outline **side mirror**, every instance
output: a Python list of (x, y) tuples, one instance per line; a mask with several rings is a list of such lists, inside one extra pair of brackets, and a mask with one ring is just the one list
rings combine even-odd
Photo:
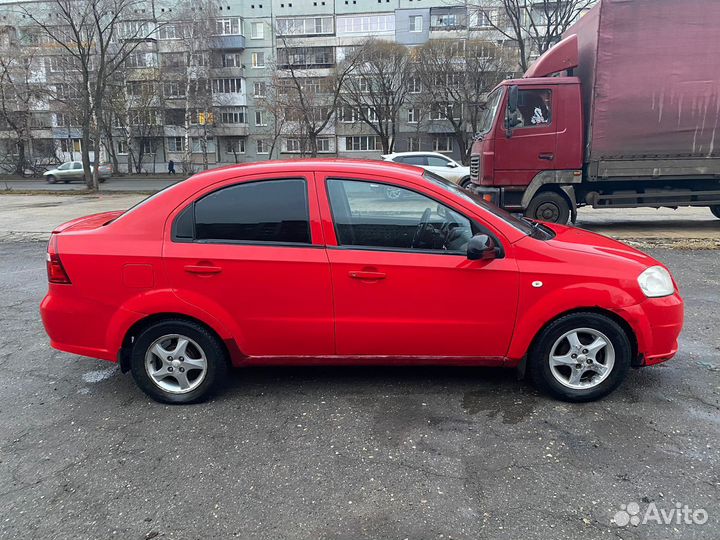
[(517, 111), (518, 103), (518, 85), (513, 85), (509, 88), (508, 101), (508, 106), (507, 108), (510, 113), (513, 113)]
[(472, 237), (469, 241), (467, 247), (467, 258), (470, 260), (488, 260), (495, 259), (498, 254), (498, 248), (493, 238), (484, 234), (479, 234)]
[(459, 166), (456, 163), (452, 162), (448, 162), (446, 166), (450, 168), (456, 168)]

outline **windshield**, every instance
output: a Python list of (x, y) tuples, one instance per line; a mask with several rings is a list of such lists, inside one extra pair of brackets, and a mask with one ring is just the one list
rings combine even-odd
[(487, 100), (484, 111), (479, 123), (477, 135), (481, 135), (487, 133), (491, 128), (503, 95), (503, 87), (497, 87), (490, 95)]
[(429, 171), (425, 171), (423, 176), (435, 185), (447, 191), (459, 196), (465, 200), (491, 213), (525, 234), (532, 235), (535, 231), (533, 225), (496, 206), (485, 201), (477, 195)]

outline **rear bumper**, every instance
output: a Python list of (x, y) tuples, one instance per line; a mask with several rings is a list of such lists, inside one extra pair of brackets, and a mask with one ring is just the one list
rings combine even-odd
[(633, 328), (638, 342), (638, 366), (648, 366), (660, 363), (672, 358), (678, 352), (678, 338), (682, 330), (684, 319), (684, 303), (677, 291), (672, 295), (660, 298), (650, 298), (639, 304), (619, 310), (618, 314), (624, 318)]

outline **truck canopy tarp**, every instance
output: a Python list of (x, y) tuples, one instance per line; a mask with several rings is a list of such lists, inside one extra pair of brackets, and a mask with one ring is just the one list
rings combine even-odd
[(587, 161), (649, 157), (720, 157), (720, 37), (718, 33), (720, 18), (720, 0), (602, 0), (601, 4), (591, 10), (566, 32), (565, 37), (577, 33), (579, 45), (579, 65), (577, 73), (583, 87), (583, 99), (587, 130)]

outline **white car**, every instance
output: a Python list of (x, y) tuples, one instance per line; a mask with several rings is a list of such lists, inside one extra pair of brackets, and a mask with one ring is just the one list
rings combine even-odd
[(419, 166), (463, 187), (467, 187), (470, 182), (470, 171), (469, 167), (465, 167), (448, 157), (440, 153), (432, 152), (404, 152), (388, 154), (381, 156), (383, 160), (406, 164)]

